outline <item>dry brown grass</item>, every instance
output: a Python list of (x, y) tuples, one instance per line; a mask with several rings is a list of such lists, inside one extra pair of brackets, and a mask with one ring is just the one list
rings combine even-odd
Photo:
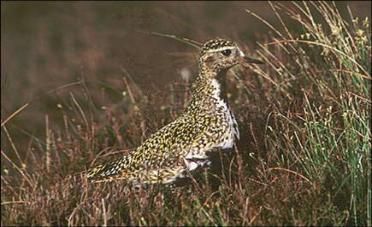
[[(148, 91), (137, 79), (132, 69), (124, 67), (122, 63), (108, 60), (109, 54), (120, 54), (110, 44), (103, 41), (91, 26), (84, 26), (81, 34), (88, 43), (97, 43), (97, 49), (82, 48), (81, 56), (55, 56), (48, 48), (32, 53), (40, 55), (40, 62), (47, 61), (58, 68), (59, 60), (88, 67), (77, 82), (68, 83), (41, 95), (39, 100), (29, 102), (24, 110), (20, 104), (16, 112), (2, 109), (2, 134), (1, 205), (1, 225), (225, 225), (371, 225), (370, 139), (371, 103), (371, 41), (369, 20), (342, 17), (332, 3), (295, 3), (286, 5), (269, 3), (279, 25), (274, 27), (262, 17), (257, 17), (261, 25), (270, 25), (273, 33), (269, 36), (260, 36), (257, 54), (268, 63), (263, 67), (238, 68), (229, 73), (230, 102), (240, 124), (241, 137), (236, 154), (224, 154), (215, 157), (215, 164), (212, 169), (201, 173), (184, 186), (171, 189), (155, 186), (137, 191), (127, 188), (123, 182), (90, 184), (83, 175), (88, 165), (127, 153), (157, 129), (175, 118), (189, 99), (188, 81), (179, 79), (167, 88)], [(46, 110), (41, 126), (33, 131), (24, 130), (32, 117), (22, 122), (14, 119), (41, 101), (52, 108)], [(63, 48), (73, 48), (73, 37), (63, 37), (58, 42), (58, 34), (66, 28), (56, 28), (56, 45), (63, 43)], [(44, 72), (30, 66), (24, 71), (59, 75), (60, 71), (53, 72), (53, 67)], [(108, 80), (87, 78), (90, 72), (103, 77), (108, 71), (113, 79)], [(189, 64), (194, 64), (195, 53), (181, 57)], [(145, 76), (153, 69), (137, 65)], [(85, 11), (81, 14), (94, 24), (94, 17)], [(45, 37), (40, 37), (35, 44), (40, 49)], [(12, 102), (19, 97), (5, 97), (1, 101)], [(135, 14), (142, 13), (141, 8), (133, 5)], [(149, 77), (147, 81), (159, 80), (163, 84), (162, 79)], [(246, 11), (254, 21), (255, 13)], [(112, 40), (118, 34), (108, 32)], [(75, 43), (75, 49), (87, 44)], [(174, 53), (168, 58), (173, 59), (180, 54)], [(246, 50), (253, 48), (242, 43)], [(13, 132), (25, 134), (22, 138)], [(120, 69), (110, 73), (110, 68)], [(80, 58), (88, 61), (81, 64)], [(11, 56), (5, 62), (10, 64)]]

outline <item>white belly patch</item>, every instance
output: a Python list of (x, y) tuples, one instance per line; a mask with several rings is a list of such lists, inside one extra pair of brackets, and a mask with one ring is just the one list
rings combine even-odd
[(192, 171), (195, 170), (200, 167), (204, 167), (210, 165), (211, 162), (207, 159), (184, 159), (186, 167), (188, 171)]

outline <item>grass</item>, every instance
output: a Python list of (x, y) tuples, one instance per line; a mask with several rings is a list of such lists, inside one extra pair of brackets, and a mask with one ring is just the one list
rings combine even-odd
[[(229, 75), (229, 95), (231, 104), (239, 123), (242, 136), (235, 155), (221, 154), (219, 165), (195, 177), (188, 185), (171, 190), (157, 187), (135, 191), (124, 186), (123, 182), (104, 184), (90, 184), (84, 176), (84, 170), (93, 163), (129, 152), (153, 132), (176, 117), (187, 102), (189, 95), (187, 79), (173, 84), (171, 91), (148, 97), (134, 82), (131, 75), (123, 69), (122, 92), (106, 84), (101, 84), (104, 95), (116, 97), (117, 101), (98, 108), (89, 84), (83, 80), (79, 83), (81, 90), (59, 100), (57, 113), (45, 113), (45, 138), (30, 135), (25, 159), (20, 156), (17, 142), (7, 130), (14, 116), (23, 110), (23, 106), (11, 116), (2, 118), (2, 140), (1, 207), (1, 225), (228, 225), (371, 225), (371, 183), (370, 179), (371, 121), (371, 34), (368, 20), (355, 18), (349, 9), (349, 18), (343, 17), (332, 3), (323, 2), (294, 3), (286, 7), (279, 3), (269, 3), (281, 26), (275, 27), (258, 15), (248, 10), (246, 12), (273, 30), (269, 38), (263, 36), (256, 53), (268, 64), (264, 66), (250, 66), (234, 69)], [(63, 127), (56, 127), (53, 119), (62, 123)], [(4, 149), (3, 140), (10, 144), (9, 149)], [(104, 111), (104, 115), (97, 118), (97, 111)]]

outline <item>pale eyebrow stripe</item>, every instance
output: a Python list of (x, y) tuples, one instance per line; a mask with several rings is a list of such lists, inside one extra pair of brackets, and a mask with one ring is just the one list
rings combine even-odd
[(207, 50), (207, 52), (217, 52), (229, 49), (234, 49), (237, 47), (233, 46), (224, 46), (226, 47), (222, 47), (217, 49)]

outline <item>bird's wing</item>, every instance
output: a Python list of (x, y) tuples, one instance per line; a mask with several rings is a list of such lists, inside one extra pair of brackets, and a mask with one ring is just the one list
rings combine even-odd
[(213, 127), (207, 123), (209, 119), (188, 118), (182, 116), (175, 121), (165, 126), (151, 136), (131, 154), (124, 156), (114, 161), (99, 165), (89, 170), (87, 176), (91, 181), (109, 181), (115, 179), (123, 179), (128, 181), (161, 182), (170, 182), (175, 176), (180, 176), (182, 171), (187, 170), (193, 170), (202, 165), (207, 164), (207, 158), (206, 153), (214, 148), (213, 143), (208, 139), (210, 135), (214, 134), (215, 126)]

